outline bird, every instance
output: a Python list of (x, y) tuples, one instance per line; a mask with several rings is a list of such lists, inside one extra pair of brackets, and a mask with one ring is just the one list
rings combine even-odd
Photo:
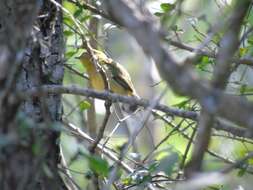
[[(82, 64), (86, 69), (86, 71), (89, 77), (90, 81), (91, 88), (92, 88), (99, 91), (105, 90), (106, 84), (106, 82), (103, 76), (102, 70), (99, 71), (99, 68), (94, 64), (92, 59), (93, 59), (91, 54), (87, 52), (84, 52), (79, 58)], [(96, 59), (98, 59), (97, 57), (96, 55)]]
[[(92, 53), (93, 53), (94, 57), (98, 62), (105, 70), (105, 74), (108, 80), (108, 84), (110, 92), (116, 93), (122, 95), (132, 96), (139, 97), (135, 89), (130, 76), (128, 72), (122, 65), (110, 58), (105, 54), (101, 51), (95, 49), (91, 49)], [(85, 52), (80, 56), (80, 60), (83, 65), (86, 69), (88, 75), (90, 79), (91, 85), (92, 88), (100, 91), (105, 90), (106, 84), (105, 86), (106, 82), (100, 70), (99, 72), (94, 63), (93, 64), (92, 56), (89, 52)]]
[[(87, 51), (83, 53), (80, 57), (80, 60), (82, 64), (85, 68), (90, 80), (91, 88), (100, 91), (106, 90), (110, 90), (111, 92), (116, 93), (121, 95), (132, 96), (137, 98), (140, 99), (139, 95), (137, 93), (133, 84), (130, 76), (128, 72), (122, 65), (110, 58), (104, 53), (101, 51), (95, 49), (91, 49), (92, 53), (91, 53)], [(136, 111), (138, 107), (137, 105), (124, 105), (122, 107), (125, 112), (131, 113)], [(106, 77), (103, 76), (103, 71), (99, 70), (93, 62), (93, 57), (96, 59), (104, 71), (104, 73)], [(108, 89), (105, 88), (108, 86)]]

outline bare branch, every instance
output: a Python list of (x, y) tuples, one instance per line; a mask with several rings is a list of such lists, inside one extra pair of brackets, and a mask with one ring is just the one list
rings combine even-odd
[[(173, 124), (164, 117), (159, 114), (156, 115), (160, 117), (159, 118), (168, 124), (174, 129), (180, 133), (184, 138), (190, 141), (191, 141), (191, 135), (190, 137), (184, 130), (179, 128)], [(208, 149), (206, 152), (210, 155), (218, 159), (223, 161), (225, 163), (232, 164), (232, 165), (236, 163), (234, 160), (232, 160), (229, 158), (219, 154), (213, 151)], [(246, 170), (248, 173), (253, 174), (253, 168), (249, 166)], [(196, 141), (194, 140), (192, 140), (192, 144), (193, 142), (195, 145)]]
[(223, 169), (222, 168), (222, 173), (227, 173), (231, 171), (236, 168), (242, 168), (244, 164), (246, 164), (245, 162), (250, 159), (253, 158), (253, 152), (249, 152), (245, 157), (241, 159), (230, 165), (230, 166)]
[[(88, 10), (94, 14), (100, 15), (101, 16), (111, 22), (120, 26), (121, 26), (119, 22), (111, 17), (107, 14), (101, 10), (85, 2), (81, 4), (81, 3), (75, 0), (67, 0), (70, 2), (74, 4), (79, 7), (81, 7), (84, 9)], [(170, 45), (174, 46), (181, 49), (196, 53), (199, 55), (206, 56), (212, 58), (216, 58), (217, 56), (215, 53), (203, 50), (196, 48), (190, 46), (177, 41), (171, 40), (169, 40)], [(233, 63), (242, 64), (246, 65), (253, 66), (253, 58), (249, 57), (241, 58), (232, 57), (231, 59)]]
[(112, 103), (111, 102), (111, 101), (106, 100), (105, 103), (106, 112), (102, 125), (99, 129), (98, 133), (94, 142), (90, 148), (89, 151), (92, 153), (94, 153), (97, 146), (102, 138), (103, 138), (105, 129), (108, 122), (109, 118), (111, 114), (110, 109)]
[(216, 88), (220, 88), (223, 89), (226, 85), (231, 72), (231, 67), (232, 61), (231, 59), (236, 51), (237, 51), (239, 44), (239, 36), (242, 23), (244, 18), (251, 3), (250, 1), (237, 1), (236, 5), (235, 3), (235, 8), (231, 17), (229, 21), (229, 25), (227, 31), (223, 37), (220, 43), (220, 47), (218, 53), (217, 60), (217, 64), (214, 70), (213, 83), (213, 84)]
[[(97, 98), (103, 100), (109, 100), (113, 102), (120, 102), (130, 104), (135, 104), (144, 107), (144, 108), (152, 106), (152, 101), (149, 101), (144, 99), (140, 99), (133, 97), (128, 96), (124, 96), (106, 91), (102, 92), (87, 88), (81, 88), (77, 86), (73, 85), (69, 86), (51, 85), (45, 85), (35, 88), (35, 87), (30, 89), (25, 92), (24, 91), (20, 92), (18, 92), (18, 96), (23, 99), (26, 99), (32, 96), (42, 96), (48, 94), (70, 94), (81, 95), (89, 97)], [(197, 119), (198, 115), (196, 112), (192, 111), (187, 111), (180, 109), (172, 108), (162, 104), (156, 104), (153, 109), (158, 110), (164, 112), (169, 115), (173, 115), (190, 119), (195, 120)]]
[(77, 6), (82, 8), (88, 10), (93, 13), (101, 16), (104, 18), (113, 22), (116, 23), (116, 20), (115, 20), (111, 17), (105, 13), (101, 10), (98, 9), (92, 5), (88, 3), (83, 1), (82, 5), (79, 1), (73, 0), (67, 0), (70, 2), (76, 5)]
[(136, 9), (133, 3), (127, 3), (123, 0), (110, 0), (106, 1), (108, 12), (132, 34), (143, 49), (145, 53), (149, 55), (154, 59), (162, 77), (166, 80), (175, 91), (181, 94), (189, 96), (198, 100), (202, 107), (209, 113), (215, 114), (232, 121), (242, 126), (248, 127), (252, 132), (253, 126), (253, 121), (252, 117), (253, 109), (253, 105), (249, 102), (224, 93), (220, 90), (212, 87), (207, 81), (199, 79), (193, 69), (188, 65), (182, 65), (175, 61), (161, 42), (162, 37), (160, 30), (155, 23), (150, 17), (150, 15), (146, 16)]
[[(48, 94), (70, 94), (79, 95), (96, 98), (104, 100), (109, 100), (113, 102), (120, 102), (130, 104), (138, 105), (146, 108), (153, 104), (151, 100), (151, 102), (147, 100), (143, 99), (138, 99), (134, 97), (123, 96), (113, 93), (107, 91), (101, 92), (91, 89), (85, 88), (81, 88), (73, 85), (71, 86), (49, 85), (45, 85), (40, 87), (32, 88), (26, 91), (18, 92), (18, 97), (22, 99), (28, 99), (32, 97), (41, 96)], [(158, 104), (152, 109), (156, 110), (161, 111), (169, 115), (181, 117), (197, 121), (198, 117), (198, 113), (193, 111), (187, 111), (180, 109), (169, 107), (162, 104)], [(251, 138), (252, 136), (244, 128), (234, 127), (227, 124), (221, 121), (217, 120), (214, 125), (214, 129), (226, 131), (234, 135), (241, 137), (246, 137)]]
[[(128, 173), (133, 173), (131, 172), (135, 171), (126, 164), (118, 159), (116, 155), (114, 154), (108, 149), (103, 145), (102, 144), (98, 144), (98, 146), (96, 148), (104, 154), (109, 157), (109, 158), (117, 163), (122, 166), (123, 169)], [(81, 137), (81, 139), (85, 140), (86, 142), (93, 143), (96, 141), (89, 136), (89, 135), (84, 132), (79, 128), (70, 123), (66, 122), (68, 121), (63, 121), (64, 125), (68, 127), (71, 131), (73, 131), (75, 135)]]
[[(221, 41), (217, 59), (217, 65), (215, 68), (212, 83), (213, 88), (218, 88), (222, 90), (226, 87), (231, 71), (232, 60), (231, 59), (236, 51), (239, 45), (239, 34), (242, 23), (245, 16), (249, 7), (250, 1), (246, 3), (244, 2), (238, 1), (235, 6), (233, 13), (229, 21), (229, 27), (228, 31), (224, 35)], [(204, 107), (200, 116), (200, 120), (199, 120), (195, 146), (194, 146), (192, 158), (187, 168), (187, 174), (200, 171), (206, 150), (208, 149), (209, 143), (211, 139), (211, 130), (215, 120), (215, 114), (209, 113)]]
[[(96, 98), (103, 100), (110, 100), (113, 102), (120, 102), (124, 103), (137, 105), (141, 106), (145, 108), (149, 107), (153, 103), (147, 100), (143, 99), (137, 99), (134, 97), (123, 96), (105, 91), (103, 92), (99, 92), (95, 90), (86, 88), (81, 88), (73, 85), (71, 86), (49, 85), (45, 85), (40, 87), (32, 88), (25, 92), (18, 92), (18, 97), (22, 99), (28, 99), (32, 97), (41, 96), (42, 93), (49, 94), (70, 94), (79, 95)], [(197, 121), (198, 117), (198, 113), (193, 111), (187, 111), (180, 109), (169, 107), (162, 104), (158, 104), (152, 109), (156, 110), (161, 111), (169, 115), (181, 117)], [(241, 137), (246, 137), (250, 138), (252, 136), (249, 136), (244, 128), (235, 127), (230, 125), (225, 122), (218, 120), (216, 120), (214, 127), (215, 129), (220, 130), (226, 131), (234, 135)]]
[[(198, 49), (185, 44), (177, 41), (171, 40), (169, 40), (170, 45), (177, 47), (177, 48), (191, 52), (197, 53), (197, 55), (206, 56), (210, 58), (217, 58), (217, 54), (214, 52), (207, 51), (202, 49)], [(233, 57), (231, 59), (231, 63), (243, 64), (244, 65), (253, 66), (253, 58), (248, 57), (243, 58), (239, 58)]]

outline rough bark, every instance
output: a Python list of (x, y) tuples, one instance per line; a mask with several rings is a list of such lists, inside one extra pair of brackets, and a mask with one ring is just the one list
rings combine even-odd
[(15, 90), (24, 90), (46, 84), (61, 84), (63, 76), (63, 49), (62, 17), (61, 12), (49, 1), (19, 0), (3, 0), (0, 4), (0, 61), (0, 138), (4, 142), (0, 146), (0, 189), (66, 189), (57, 170), (57, 166), (60, 162), (59, 155), (59, 148), (58, 143), (59, 131), (55, 130), (55, 123), (61, 120), (62, 111), (60, 95), (46, 94), (41, 97), (34, 97), (23, 102), (17, 101), (15, 94)]

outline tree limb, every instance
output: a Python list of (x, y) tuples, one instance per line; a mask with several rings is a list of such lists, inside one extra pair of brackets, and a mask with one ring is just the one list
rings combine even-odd
[[(109, 100), (113, 102), (119, 102), (131, 104), (135, 104), (141, 106), (145, 108), (150, 106), (153, 102), (143, 99), (138, 99), (134, 97), (123, 96), (113, 93), (107, 91), (101, 92), (91, 89), (85, 88), (81, 88), (77, 86), (71, 85), (73, 86), (50, 85), (45, 85), (38, 87), (34, 87), (25, 91), (21, 91), (17, 93), (19, 98), (24, 100), (33, 97), (39, 96), (43, 96), (49, 94), (68, 94), (79, 95), (96, 98), (104, 100)], [(180, 109), (169, 107), (162, 104), (158, 104), (152, 109), (156, 110), (161, 111), (169, 115), (181, 117), (197, 121), (199, 113), (192, 111), (187, 111)], [(244, 128), (232, 127), (226, 123), (221, 121), (217, 120), (214, 125), (214, 129), (226, 131), (234, 135), (242, 137), (251, 137)]]
[(174, 60), (172, 56), (167, 52), (167, 48), (161, 43), (162, 38), (160, 29), (150, 17), (150, 15), (146, 16), (135, 7), (133, 3), (122, 0), (108, 0), (106, 3), (108, 12), (123, 26), (133, 35), (146, 54), (153, 58), (163, 79), (165, 79), (176, 92), (196, 99), (208, 113), (214, 114), (236, 123), (241, 126), (248, 127), (251, 132), (253, 131), (253, 121), (252, 117), (253, 109), (253, 104), (238, 97), (231, 96), (226, 94), (220, 90), (211, 86), (206, 80), (199, 79), (196, 74), (190, 66), (186, 64), (183, 65)]

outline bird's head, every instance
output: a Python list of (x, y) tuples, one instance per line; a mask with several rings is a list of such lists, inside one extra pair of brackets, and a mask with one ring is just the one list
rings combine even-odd
[(94, 59), (100, 63), (102, 65), (106, 65), (110, 64), (109, 65), (113, 63), (113, 60), (107, 56), (107, 55), (102, 52), (98, 50), (92, 49), (92, 53), (93, 55), (90, 54), (90, 52), (86, 51), (82, 53), (82, 54), (79, 58), (84, 66), (86, 67), (90, 65), (88, 64), (92, 64), (92, 59)]

